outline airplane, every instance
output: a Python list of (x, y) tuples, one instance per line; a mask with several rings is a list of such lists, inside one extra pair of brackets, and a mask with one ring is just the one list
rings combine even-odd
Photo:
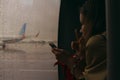
[(19, 36), (17, 37), (1, 37), (0, 40), (0, 47), (1, 45), (4, 50), (6, 46), (6, 44), (11, 43), (15, 43), (20, 41), (24, 39), (25, 37), (26, 25), (28, 24), (24, 23), (19, 33)]

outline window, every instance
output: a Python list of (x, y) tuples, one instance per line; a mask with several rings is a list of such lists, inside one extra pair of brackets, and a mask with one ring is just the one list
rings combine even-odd
[(0, 47), (0, 79), (5, 80), (57, 80), (58, 78), (58, 74), (57, 67), (58, 66), (54, 67), (53, 66), (56, 61), (54, 55), (52, 55), (51, 48), (48, 44), (48, 42), (52, 42), (51, 41), (57, 44), (58, 26), (59, 10), (60, 4), (60, 0), (0, 0)]

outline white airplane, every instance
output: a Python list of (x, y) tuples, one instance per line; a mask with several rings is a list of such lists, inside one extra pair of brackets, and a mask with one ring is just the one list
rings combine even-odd
[(4, 50), (6, 46), (6, 44), (11, 43), (15, 43), (20, 41), (24, 39), (25, 37), (26, 25), (28, 24), (24, 23), (19, 33), (19, 36), (17, 37), (1, 37), (0, 40), (0, 47), (1, 45)]

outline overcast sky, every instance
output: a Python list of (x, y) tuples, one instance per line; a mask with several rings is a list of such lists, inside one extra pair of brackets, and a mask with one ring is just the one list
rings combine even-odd
[(45, 39), (49, 40), (57, 38), (58, 24), (59, 12), (60, 4), (60, 0), (1, 0), (0, 5), (0, 36), (2, 35), (5, 36), (13, 36), (18, 35), (18, 34), (20, 30), (20, 29), (24, 23), (27, 23), (26, 36), (29, 35), (34, 35), (38, 33), (36, 32), (40, 32), (39, 38), (41, 39)]

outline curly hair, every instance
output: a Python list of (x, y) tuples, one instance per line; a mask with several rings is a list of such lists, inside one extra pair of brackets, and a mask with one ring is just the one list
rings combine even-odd
[(85, 17), (86, 32), (86, 35), (85, 36), (88, 41), (89, 37), (97, 34), (101, 34), (102, 32), (106, 31), (106, 24), (105, 9), (105, 0), (89, 0), (87, 1), (86, 1), (84, 5), (80, 8), (80, 13), (84, 15)]
[(80, 9), (80, 13), (84, 16), (85, 20), (84, 18), (85, 22), (84, 23), (85, 27), (85, 31), (84, 34), (86, 35), (81, 36), (78, 41), (78, 47), (79, 51), (78, 55), (81, 56), (85, 56), (85, 48), (87, 47), (85, 47), (88, 40), (91, 36), (95, 35), (100, 34), (106, 31), (106, 27), (105, 12), (105, 0), (89, 0), (87, 1), (86, 1)]

